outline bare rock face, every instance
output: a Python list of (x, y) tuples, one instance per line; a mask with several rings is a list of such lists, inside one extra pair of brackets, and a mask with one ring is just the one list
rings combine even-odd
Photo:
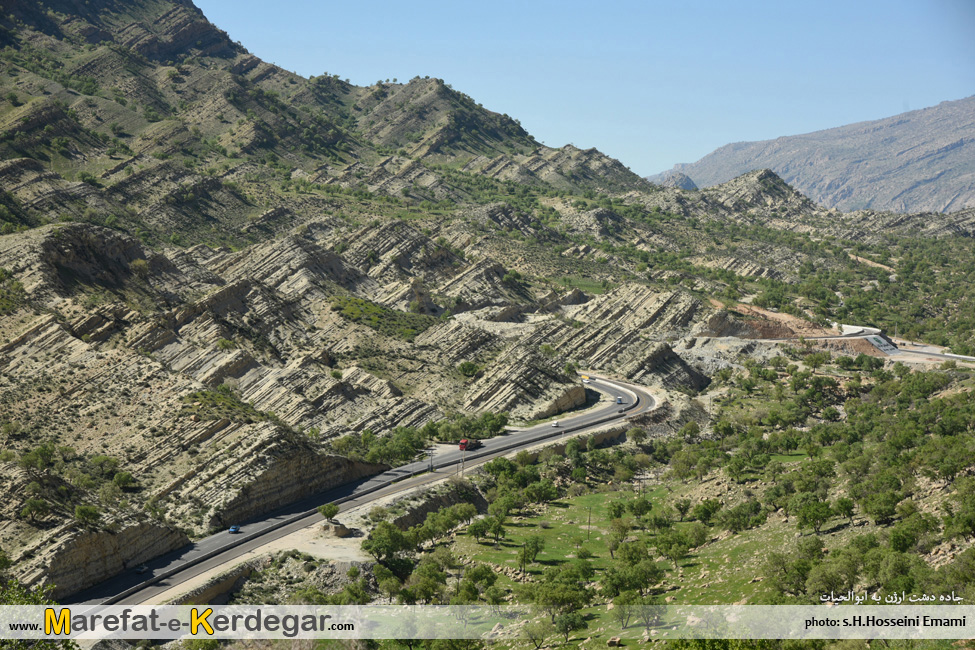
[(459, 482), (445, 484), (440, 487), (426, 491), (414, 497), (407, 497), (407, 501), (399, 500), (393, 503), (405, 505), (405, 513), (393, 519), (391, 523), (404, 530), (414, 525), (422, 524), (429, 513), (461, 503), (471, 503), (482, 513), (487, 512), (488, 504), (482, 493), (470, 483)]
[(627, 189), (648, 189), (650, 185), (619, 162), (594, 149), (582, 150), (569, 144), (557, 149), (534, 144), (534, 148), (527, 154), (516, 155), (504, 154), (492, 157), (480, 156), (473, 158), (463, 169), (468, 172), (472, 172), (504, 181), (532, 184), (543, 182), (558, 187), (585, 186), (604, 191)]
[(675, 170), (671, 170), (655, 178), (654, 181), (661, 186), (684, 190), (698, 190), (698, 187), (690, 177), (683, 173)]
[(785, 230), (801, 230), (804, 222), (815, 220), (819, 223), (829, 223), (836, 220), (838, 215), (816, 204), (787, 184), (773, 172), (765, 169), (748, 172), (723, 184), (697, 191), (688, 191), (664, 186), (654, 193), (633, 195), (633, 199), (652, 209), (693, 218), (716, 219), (726, 219), (744, 223), (761, 223)]
[(451, 272), (452, 268), (461, 264), (461, 260), (447, 249), (435, 243), (414, 228), (399, 221), (393, 221), (376, 228), (371, 227), (362, 229), (351, 241), (348, 250), (343, 253), (343, 257), (378, 282), (401, 281), (404, 275), (410, 277), (419, 276), (431, 282)]
[(130, 48), (149, 58), (163, 59), (170, 58), (190, 47), (195, 47), (203, 54), (228, 56), (238, 49), (229, 39), (225, 33), (217, 29), (206, 20), (195, 6), (188, 4), (174, 7), (163, 15), (153, 24), (133, 23), (121, 31), (117, 39), (121, 44)]
[(649, 338), (659, 339), (680, 336), (704, 308), (700, 302), (687, 294), (681, 292), (659, 293), (649, 289), (633, 287), (626, 287), (598, 297), (574, 309), (567, 309), (567, 313), (573, 318), (586, 323), (585, 327), (567, 331), (558, 344), (558, 348), (574, 359), (586, 359), (593, 367), (611, 365), (617, 357), (646, 344)]
[(207, 514), (207, 529), (219, 529), (272, 510), (310, 495), (389, 468), (384, 465), (357, 463), (341, 457), (324, 455), (312, 449), (309, 441), (292, 435), (283, 435), (272, 423), (238, 426), (223, 424), (221, 435), (224, 445), (216, 449), (205, 464), (177, 478), (160, 496), (169, 498), (174, 504), (173, 512), (177, 515), (202, 508)]
[(704, 307), (700, 302), (688, 294), (681, 292), (659, 292), (652, 289), (629, 285), (600, 296), (586, 303), (576, 310), (569, 312), (573, 317), (586, 322), (594, 322), (617, 323), (626, 330), (639, 330), (643, 333), (664, 336), (683, 331)]
[(467, 408), (478, 410), (510, 412), (514, 417), (530, 420), (545, 417), (585, 402), (585, 392), (575, 378), (564, 374), (554, 361), (543, 357), (529, 347), (516, 345), (500, 357), (490, 371), (474, 383), (466, 393), (464, 399)]
[(223, 504), (215, 510), (209, 521), (209, 525), (212, 529), (226, 526), (291, 503), (304, 497), (366, 476), (370, 476), (386, 470), (389, 466), (364, 463), (357, 463), (341, 457), (310, 454), (307, 450), (297, 449), (280, 455), (274, 450), (262, 450), (258, 459), (241, 470), (249, 473), (260, 472), (253, 480), (240, 487), (236, 494), (223, 494)]
[[(890, 231), (906, 234), (930, 237), (948, 237), (952, 236), (975, 237), (975, 207), (946, 214), (935, 213), (901, 214), (871, 210), (861, 210), (844, 215), (843, 225), (849, 228), (846, 232), (870, 241), (879, 241), (878, 237), (883, 233)], [(859, 233), (870, 233), (865, 237)]]
[(628, 359), (622, 359), (618, 362), (619, 371), (627, 378), (636, 381), (646, 381), (655, 382), (671, 388), (683, 387), (697, 390), (707, 386), (710, 381), (707, 377), (688, 364), (666, 343), (659, 343), (643, 353), (632, 356)]
[(430, 328), (416, 338), (417, 345), (434, 351), (451, 366), (455, 366), (462, 361), (474, 359), (483, 354), (500, 350), (501, 342), (496, 336), (479, 327), (473, 327), (454, 320), (443, 325)]
[(731, 271), (738, 275), (763, 278), (778, 279), (785, 279), (785, 274), (778, 269), (759, 264), (752, 260), (739, 257), (718, 257), (702, 256), (691, 259), (691, 261), (702, 266)]
[(677, 339), (689, 333), (694, 323), (705, 315), (708, 309), (695, 298), (682, 292), (659, 293), (648, 289), (629, 286), (595, 298), (579, 306), (563, 308), (570, 317), (584, 323), (582, 327), (562, 326), (537, 334), (538, 341), (551, 341), (555, 350), (569, 359), (584, 363), (589, 367), (609, 369), (632, 380), (670, 387), (700, 388), (709, 382), (706, 378), (683, 361), (663, 339)]
[(572, 306), (582, 304), (588, 301), (589, 297), (577, 288), (575, 288), (563, 295), (559, 295), (553, 292), (545, 296), (540, 299), (541, 306), (538, 311), (544, 312), (555, 311), (564, 306)]
[(142, 522), (124, 526), (117, 532), (100, 531), (94, 532), (62, 529), (59, 536), (60, 542), (55, 546), (45, 548), (28, 566), (25, 577), (29, 583), (39, 579), (42, 583), (55, 585), (54, 597), (58, 598), (79, 591), (153, 558), (186, 545), (190, 540), (183, 532), (156, 523)]
[(532, 217), (506, 203), (495, 203), (477, 207), (471, 211), (470, 221), (479, 225), (509, 231), (515, 230), (527, 236), (533, 236), (538, 232), (532, 225)]
[(291, 236), (256, 246), (253, 250), (227, 257), (210, 266), (214, 272), (231, 281), (238, 280), (260, 283), (288, 297), (309, 296), (325, 297), (335, 289), (328, 289), (337, 285), (357, 290), (376, 290), (376, 283), (357, 269), (346, 264), (342, 258), (314, 242), (301, 237)]
[(569, 410), (586, 403), (586, 392), (583, 386), (575, 385), (568, 388), (554, 399), (535, 408), (528, 419), (540, 419), (549, 417)]
[(598, 239), (602, 239), (620, 230), (621, 224), (621, 218), (613, 212), (603, 208), (599, 208), (583, 212), (566, 212), (563, 217), (565, 221), (573, 231), (586, 235), (590, 235)]
[(485, 308), (494, 305), (510, 306), (512, 300), (520, 302), (525, 298), (503, 282), (506, 271), (498, 262), (488, 259), (484, 259), (471, 264), (445, 283), (440, 289), (441, 293), (453, 299), (452, 313), (458, 313)]
[(815, 204), (802, 194), (791, 187), (772, 171), (767, 169), (762, 169), (744, 174), (718, 186), (707, 189), (701, 192), (712, 201), (722, 205), (730, 211), (738, 213), (757, 212), (769, 214), (788, 213), (801, 214), (817, 210)]
[(322, 526), (323, 533), (328, 536), (339, 538), (346, 538), (352, 536), (354, 532), (353, 530), (340, 523), (327, 523)]
[(0, 266), (13, 271), (36, 300), (48, 305), (56, 304), (82, 287), (102, 286), (120, 289), (130, 283), (152, 277), (154, 288), (163, 301), (177, 301), (187, 293), (211, 287), (218, 279), (202, 270), (187, 268), (182, 270), (164, 255), (146, 250), (138, 240), (104, 227), (78, 223), (69, 223), (42, 227), (22, 233), (19, 237), (0, 238)]
[[(106, 213), (118, 208), (115, 204), (105, 198), (94, 188), (87, 184), (68, 181), (36, 160), (27, 158), (14, 158), (0, 161), (0, 186), (23, 207), (13, 214), (24, 225), (35, 226), (40, 224), (31, 214), (50, 213), (80, 218), (88, 208)], [(49, 126), (63, 132), (77, 131), (77, 123), (72, 127), (64, 109), (54, 104), (45, 103), (38, 107), (31, 106), (23, 121), (12, 127), (12, 131), (34, 128), (40, 130)]]

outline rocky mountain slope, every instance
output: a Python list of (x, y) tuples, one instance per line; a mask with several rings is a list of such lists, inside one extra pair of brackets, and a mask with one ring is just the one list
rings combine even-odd
[[(435, 78), (357, 88), (330, 74), (305, 80), (251, 56), (186, 1), (14, 3), (0, 18), (0, 222), (0, 542), (24, 580), (54, 583), (61, 597), (198, 536), (397, 462), (382, 445), (407, 430), (456, 416), (506, 412), (517, 422), (550, 417), (587, 401), (575, 371), (589, 368), (642, 383), (683, 402), (708, 386), (713, 373), (773, 351), (744, 339), (824, 331), (832, 321), (890, 324), (959, 346), (972, 345), (971, 255), (972, 211), (944, 215), (844, 214), (818, 205), (766, 169), (703, 190), (653, 187), (598, 151), (542, 147), (510, 117), (492, 113)], [(366, 441), (374, 455), (339, 453), (348, 440)], [(934, 297), (920, 306), (904, 298), (922, 289)]]
[(900, 212), (952, 212), (975, 204), (975, 96), (878, 120), (858, 123), (801, 135), (782, 137), (767, 141), (733, 143), (720, 148), (694, 163), (676, 165), (672, 171), (648, 179), (668, 186), (675, 173), (686, 175), (701, 187), (710, 187), (755, 169), (768, 168), (818, 203), (843, 210), (873, 209)]
[[(152, 243), (179, 237), (201, 241), (223, 226), (230, 226), (234, 244), (256, 239), (238, 232), (249, 221), (255, 230), (271, 228), (297, 207), (281, 193), (317, 186), (433, 202), (468, 196), (477, 189), (466, 180), (468, 176), (561, 189), (645, 189), (646, 182), (599, 151), (542, 147), (510, 117), (491, 112), (438, 79), (416, 78), (406, 83), (379, 83), (369, 87), (355, 87), (330, 74), (305, 79), (255, 58), (213, 25), (189, 2), (152, 0), (124, 4), (100, 0), (82, 6), (68, 2), (40, 6), (30, 2), (16, 3), (0, 18), (0, 38), (7, 48), (0, 57), (0, 119), (4, 209), (0, 215), (5, 232), (55, 217), (123, 227)], [(466, 171), (462, 186), (453, 179), (458, 169)]]

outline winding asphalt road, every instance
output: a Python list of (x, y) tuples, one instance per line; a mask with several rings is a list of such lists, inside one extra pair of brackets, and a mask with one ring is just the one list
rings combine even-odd
[[(151, 604), (155, 596), (214, 568), (229, 564), (246, 553), (301, 529), (321, 522), (323, 518), (315, 509), (322, 504), (332, 502), (344, 505), (345, 509), (360, 506), (380, 498), (437, 481), (510, 452), (571, 433), (585, 432), (654, 409), (655, 399), (645, 388), (592, 375), (587, 386), (609, 398), (607, 405), (589, 409), (578, 415), (561, 419), (558, 428), (546, 423), (484, 441), (483, 447), (473, 452), (462, 452), (456, 448), (431, 458), (395, 468), (381, 474), (313, 495), (258, 519), (242, 523), (241, 532), (235, 535), (225, 531), (200, 540), (150, 561), (147, 572), (138, 574), (131, 570), (67, 598), (69, 603), (102, 604)], [(815, 339), (862, 339), (880, 334), (879, 328), (845, 326), (847, 331), (840, 335), (806, 338)], [(949, 359), (973, 359), (969, 357), (901, 349), (897, 352)], [(616, 403), (617, 396), (623, 398), (623, 405)], [(771, 342), (794, 339), (764, 339)]]
[[(806, 340), (825, 340), (858, 339), (870, 341), (871, 338), (882, 337), (883, 333), (881, 329), (869, 326), (856, 326), (842, 325), (845, 331), (838, 335), (816, 336), (806, 336)], [(925, 350), (915, 350), (903, 348), (894, 343), (892, 351), (882, 350), (889, 356), (904, 354), (926, 357), (968, 362), (975, 362), (975, 357), (969, 356)], [(755, 339), (760, 341), (773, 342), (794, 341), (799, 339), (793, 338), (770, 338), (768, 339)], [(921, 346), (926, 344), (910, 342), (914, 345)]]
[[(343, 509), (361, 506), (379, 498), (434, 482), (518, 449), (529, 447), (545, 440), (595, 429), (653, 409), (656, 401), (646, 388), (590, 375), (587, 387), (609, 397), (608, 404), (589, 409), (578, 415), (558, 420), (559, 427), (546, 423), (486, 440), (477, 451), (463, 452), (456, 449), (309, 497), (259, 519), (241, 523), (241, 533), (221, 532), (154, 559), (147, 564), (149, 570), (142, 575), (130, 570), (67, 598), (67, 604), (152, 604), (155, 596), (216, 567), (229, 564), (244, 554), (272, 541), (322, 521), (323, 517), (315, 510), (319, 505), (331, 502), (343, 505)], [(624, 404), (616, 404), (618, 396)]]

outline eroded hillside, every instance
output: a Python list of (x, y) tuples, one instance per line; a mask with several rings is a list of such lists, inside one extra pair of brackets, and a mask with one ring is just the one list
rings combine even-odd
[(836, 321), (874, 324), (967, 351), (973, 344), (971, 214), (941, 217), (832, 212), (816, 205), (766, 170), (703, 191), (653, 187), (596, 150), (543, 147), (509, 117), (492, 113), (435, 78), (357, 88), (330, 74), (306, 80), (259, 60), (214, 27), (187, 1), (17, 3), (0, 18), (0, 158), (0, 460), (4, 501), (0, 540), (23, 578), (54, 583), (61, 597), (200, 536), (403, 459), (353, 460), (336, 452), (336, 440), (388, 439), (398, 431), (458, 417), (505, 412), (518, 422), (550, 417), (587, 401), (575, 371), (589, 368), (655, 387), (679, 406), (708, 385), (715, 373), (770, 351), (751, 339), (823, 333)]

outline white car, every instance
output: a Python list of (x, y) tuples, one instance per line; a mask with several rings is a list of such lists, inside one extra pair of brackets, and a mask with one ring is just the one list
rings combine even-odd
[(581, 381), (585, 384), (589, 384), (590, 382), (590, 380), (588, 379), (584, 379)]
[(553, 421), (551, 425), (553, 427), (559, 427), (559, 422), (557, 421)]

